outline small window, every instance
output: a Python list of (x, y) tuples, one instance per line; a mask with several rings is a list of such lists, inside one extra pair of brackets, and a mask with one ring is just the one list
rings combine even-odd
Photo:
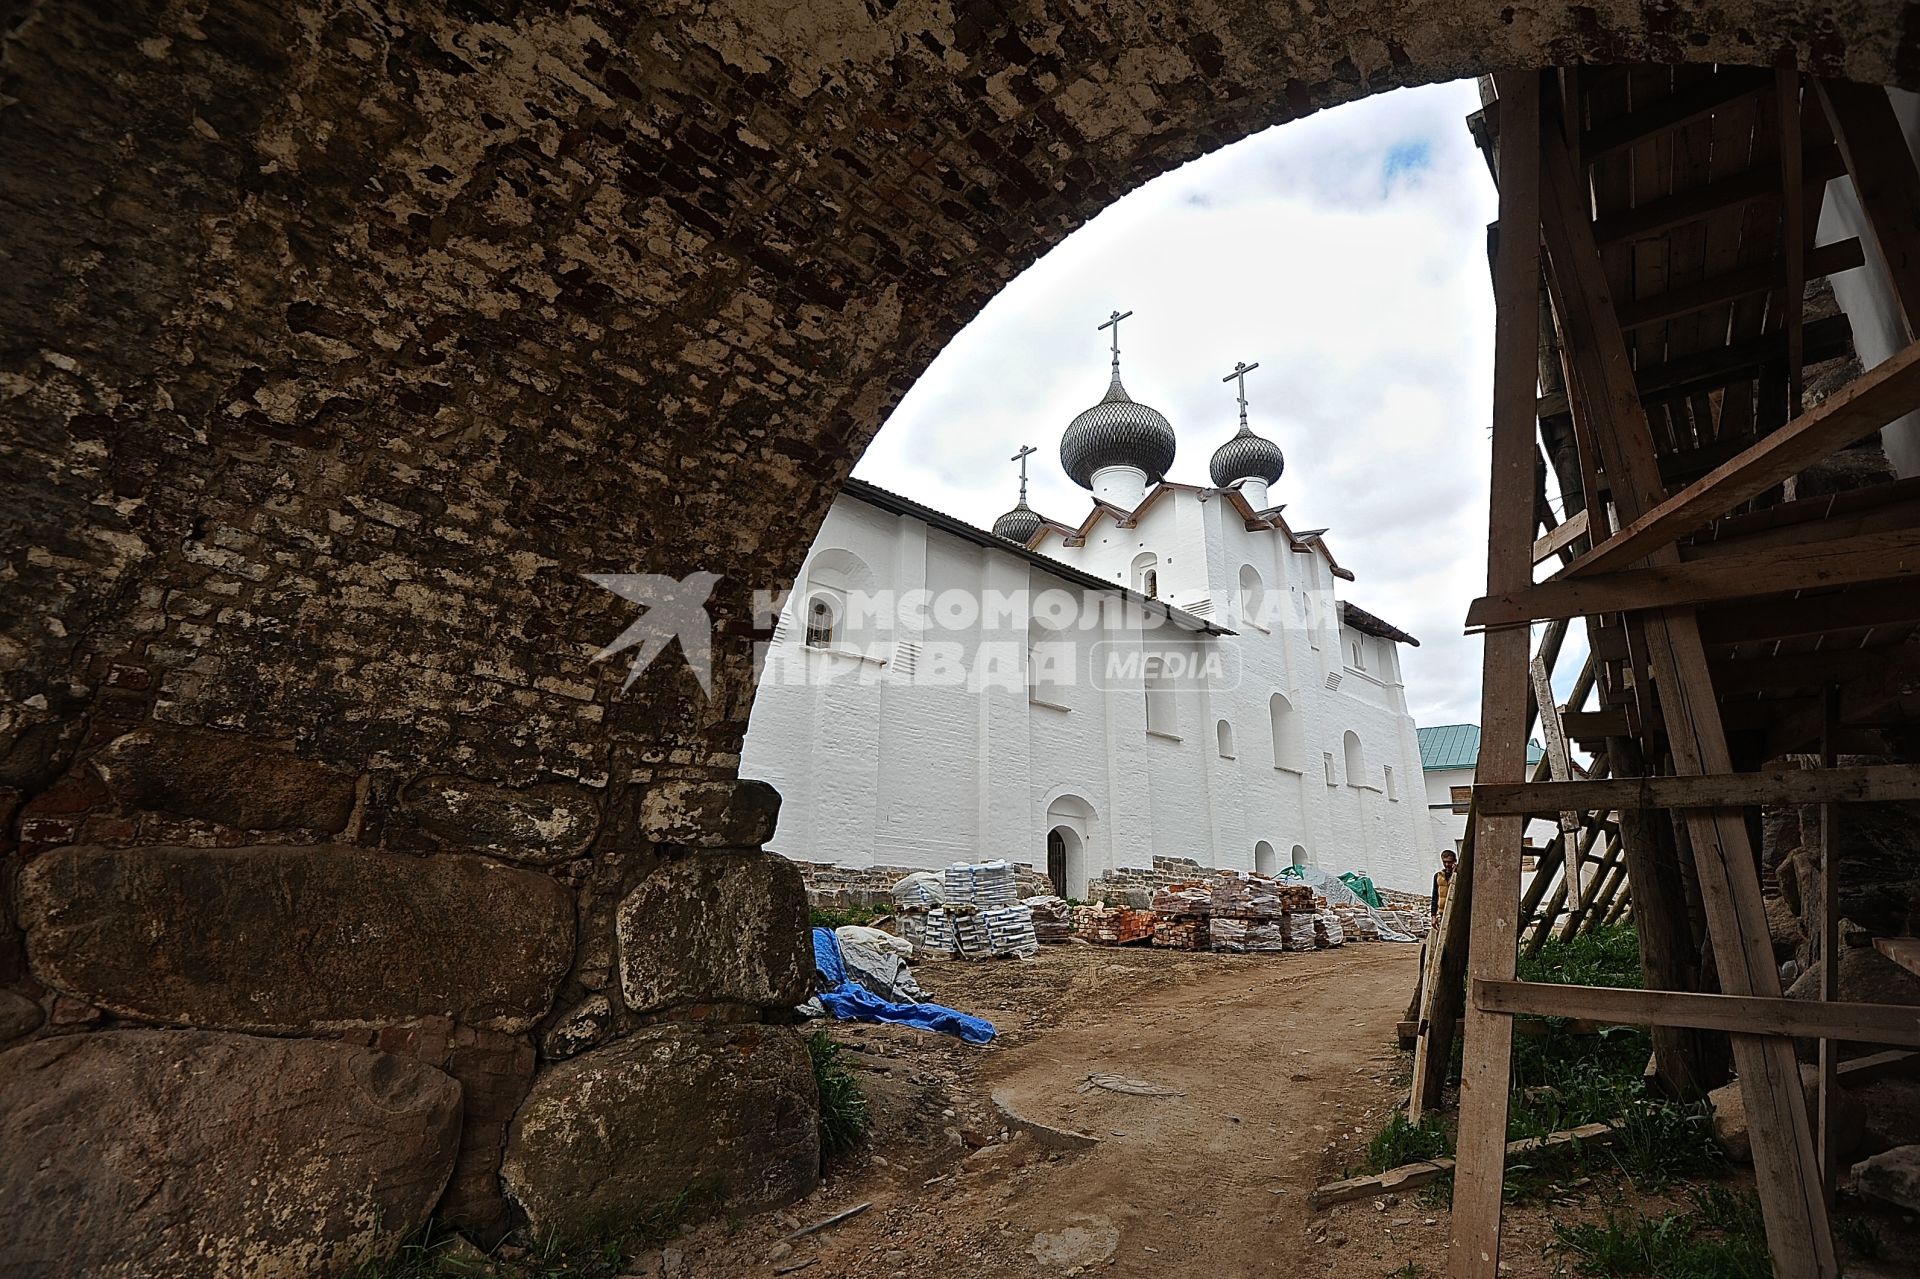
[(1158, 655), (1150, 655), (1145, 662), (1144, 692), (1146, 707), (1146, 727), (1148, 732), (1178, 738), (1177, 706), (1172, 680), (1165, 672)]
[(1221, 758), (1231, 759), (1235, 757), (1233, 730), (1228, 720), (1223, 719), (1218, 721), (1216, 728), (1218, 753)]
[(1143, 576), (1143, 593), (1148, 599), (1158, 599), (1157, 580), (1157, 569), (1147, 569)]
[(1251, 565), (1243, 565), (1239, 572), (1240, 619), (1246, 624), (1265, 628), (1265, 620), (1263, 616), (1265, 601), (1264, 585), (1257, 570)]
[(1131, 567), (1131, 579), (1134, 591), (1148, 598), (1157, 598), (1158, 580), (1157, 570), (1158, 560), (1154, 553), (1144, 551), (1134, 557)]
[(1323, 762), (1326, 784), (1332, 786), (1338, 784), (1335, 770), (1334, 757), (1331, 752), (1323, 752)]
[(1389, 800), (1397, 801), (1399, 797), (1393, 768), (1389, 766), (1384, 766), (1384, 789)]
[(1352, 666), (1356, 671), (1366, 671), (1366, 666), (1364, 656), (1364, 641), (1356, 639), (1351, 642)]
[(1350, 730), (1343, 735), (1343, 749), (1347, 783), (1351, 786), (1365, 786), (1365, 771), (1362, 747), (1358, 734)]
[(816, 596), (809, 602), (807, 620), (805, 645), (814, 648), (829, 648), (834, 643), (837, 618), (833, 604), (823, 595)]

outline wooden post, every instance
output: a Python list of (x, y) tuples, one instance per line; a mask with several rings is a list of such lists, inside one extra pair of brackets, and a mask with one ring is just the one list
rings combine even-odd
[(1818, 92), (1871, 232), (1903, 312), (1909, 340), (1920, 339), (1920, 175), (1884, 87), (1823, 79), (1816, 81)]
[[(1549, 135), (1543, 145), (1544, 231), (1565, 341), (1580, 392), (1575, 401), (1592, 415), (1592, 434), (1606, 463), (1616, 509), (1623, 520), (1635, 520), (1665, 497), (1648, 425), (1604, 276), (1583, 187), (1563, 144)], [(1775, 1272), (1783, 1279), (1825, 1279), (1838, 1273), (1818, 1163), (1791, 1042), (1743, 1032), (1732, 1039), (1750, 1126), (1756, 1175)], [(1686, 816), (1722, 990), (1735, 995), (1777, 996), (1779, 987), (1751, 843), (1739, 809), (1686, 809)], [(1681, 604), (1651, 613), (1645, 623), (1648, 651), (1677, 774), (1731, 772), (1732, 767), (1693, 608)], [(1647, 557), (1653, 567), (1679, 564), (1678, 550), (1669, 541)]]
[[(1829, 801), (1818, 806), (1821, 846), (1818, 887), (1819, 904), (1820, 1000), (1831, 1001), (1838, 999), (1838, 886), (1836, 841), (1838, 805)], [(1818, 1136), (1820, 1168), (1828, 1205), (1832, 1204), (1838, 1183), (1838, 1155), (1833, 1136), (1833, 1093), (1837, 1086), (1837, 1042), (1823, 1037), (1818, 1044)], [(1833, 768), (1837, 763), (1835, 740), (1838, 730), (1840, 692), (1838, 686), (1829, 686), (1823, 698), (1821, 761), (1824, 768)]]
[[(1529, 71), (1501, 76), (1501, 135), (1498, 143), (1500, 234), (1495, 266), (1495, 337), (1492, 460), (1489, 509), (1488, 590), (1517, 589), (1531, 581), (1540, 267), (1540, 72)], [(1497, 1279), (1513, 1031), (1512, 1018), (1485, 1012), (1469, 1003), (1466, 1013), (1465, 1051), (1449, 1271), (1453, 1279)], [(1524, 817), (1476, 817), (1473, 911), (1468, 967), (1471, 980), (1510, 980), (1516, 972), (1520, 849)], [(1489, 631), (1483, 641), (1482, 739), (1477, 776), (1491, 782), (1525, 779), (1530, 629), (1517, 627)]]

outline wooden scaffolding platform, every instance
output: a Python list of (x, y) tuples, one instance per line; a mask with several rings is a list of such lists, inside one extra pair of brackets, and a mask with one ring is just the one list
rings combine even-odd
[[(1777, 1273), (1794, 1279), (1838, 1273), (1827, 1212), (1836, 1175), (1824, 1138), (1838, 1040), (1920, 1047), (1920, 1008), (1836, 1002), (1836, 963), (1822, 962), (1822, 1002), (1783, 999), (1763, 901), (1757, 837), (1760, 804), (1820, 804), (1825, 851), (1847, 801), (1920, 798), (1920, 767), (1836, 767), (1840, 752), (1886, 749), (1876, 732), (1920, 723), (1920, 479), (1854, 487), (1829, 482), (1835, 459), (1920, 405), (1920, 343), (1860, 373), (1845, 316), (1808, 304), (1810, 281), (1860, 267), (1871, 252), (1885, 262), (1912, 338), (1920, 334), (1920, 181), (1883, 90), (1743, 67), (1579, 69), (1498, 76), (1470, 123), (1499, 185), (1499, 220), (1491, 230), (1496, 317), (1488, 584), (1467, 622), (1484, 633), (1482, 745), (1461, 874), (1423, 970), (1411, 1111), (1439, 1105), (1457, 1017), (1465, 1029), (1450, 1274), (1494, 1279), (1498, 1262), (1514, 1014), (1537, 1013), (1652, 1026), (1663, 1083), (1684, 1094), (1708, 1087), (1700, 1030), (1727, 1031), (1751, 1129), (1756, 1178)], [(1639, 929), (1648, 990), (1550, 986), (1515, 981), (1519, 948), (1594, 927), (1631, 909)], [(1851, 175), (1873, 240), (1815, 245), (1814, 228), (1828, 181)], [(1590, 654), (1565, 707), (1553, 705), (1551, 675), (1573, 619), (1583, 622)], [(1522, 828), (1533, 814), (1560, 824), (1523, 900), (1520, 884)], [(1816, 957), (1836, 954), (1834, 857), (1823, 853)], [(1810, 1124), (1792, 1039), (1821, 1041), (1821, 1102)], [(1526, 755), (1536, 716), (1549, 751), (1531, 778)], [(1582, 771), (1565, 746), (1570, 737), (1594, 760)]]

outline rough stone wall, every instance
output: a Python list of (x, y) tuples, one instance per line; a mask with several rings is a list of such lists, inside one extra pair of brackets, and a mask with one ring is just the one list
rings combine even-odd
[[(1575, 60), (1776, 62), (1914, 86), (1920, 73), (1901, 7), (1746, 0), (1700, 9), (1622, 0), (1516, 8), (1490, 0), (1359, 0), (1337, 7), (898, 3), (434, 6), (400, 0), (125, 4), (0, 2), (0, 796), (0, 1035), (0, 1115), (87, 1157), (88, 1187), (0, 1186), (0, 1252), (27, 1267), (121, 1273), (128, 1239), (157, 1270), (173, 1247), (249, 1272), (334, 1270), (423, 1215), (449, 1180), (456, 1217), (480, 1230), (503, 1220), (497, 1165), (515, 1202), (552, 1224), (605, 1202), (570, 1195), (545, 1142), (595, 1130), (624, 1149), (711, 1150), (742, 1204), (778, 1201), (810, 1180), (805, 1057), (767, 1018), (805, 978), (802, 888), (758, 851), (771, 798), (733, 783), (752, 689), (750, 592), (789, 577), (856, 454), (928, 359), (1013, 274), (1123, 191), (1214, 146), (1365, 92), (1504, 66)], [(260, 1205), (241, 1195), (206, 1237), (176, 1240), (110, 1181), (132, 1138), (93, 1121), (114, 1090), (200, 1058), (240, 1081), (278, 1077), (318, 1114), (416, 1115), (395, 1147), (270, 1147), (342, 1178), (330, 1188), (256, 1177), (259, 1193), (298, 1201), (281, 1238), (246, 1232)], [(591, 658), (636, 612), (583, 573), (716, 573), (711, 691), (671, 651), (636, 679)], [(215, 1080), (167, 1102), (204, 1158), (176, 1169), (122, 1165), (186, 1193), (237, 1133)], [(371, 1206), (333, 1193), (373, 1168), (408, 1167), (405, 1199)], [(657, 1119), (687, 1105), (712, 1141), (678, 1146)], [(99, 1240), (99, 1254), (41, 1257), (31, 1240)], [(751, 925), (755, 954), (712, 946), (709, 933)], [(449, 1148), (446, 1079), (460, 1085), (460, 1149)], [(502, 926), (468, 950), (467, 911)], [(377, 1206), (385, 1234), (344, 1229)], [(357, 943), (390, 965), (376, 983)], [(144, 967), (128, 950), (152, 926)]]

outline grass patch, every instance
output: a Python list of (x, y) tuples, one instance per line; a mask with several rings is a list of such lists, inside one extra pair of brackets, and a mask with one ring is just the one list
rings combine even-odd
[(811, 927), (838, 928), (844, 926), (867, 926), (879, 919), (893, 915), (896, 911), (890, 906), (861, 906), (829, 907), (811, 906), (810, 911), (810, 923)]
[(1578, 935), (1570, 940), (1550, 939), (1533, 955), (1520, 955), (1518, 963), (1518, 978), (1523, 981), (1630, 988), (1642, 988), (1643, 978), (1636, 931), (1632, 924), (1617, 924)]
[(1453, 1137), (1437, 1115), (1427, 1115), (1417, 1125), (1409, 1122), (1404, 1111), (1395, 1109), (1382, 1129), (1369, 1143), (1364, 1172), (1381, 1173), (1406, 1164), (1451, 1156), (1453, 1152)]
[(820, 1097), (820, 1132), (823, 1163), (845, 1156), (860, 1144), (869, 1129), (871, 1118), (866, 1098), (852, 1069), (844, 1059), (844, 1050), (823, 1031), (816, 1031), (808, 1038), (808, 1048)]
[(1710, 1186), (1691, 1193), (1692, 1209), (1653, 1217), (1608, 1211), (1603, 1223), (1554, 1223), (1556, 1233), (1582, 1273), (1601, 1279), (1628, 1279), (1648, 1275), (1661, 1279), (1769, 1279), (1773, 1272), (1757, 1195), (1749, 1191), (1736, 1193), (1722, 1186)]

